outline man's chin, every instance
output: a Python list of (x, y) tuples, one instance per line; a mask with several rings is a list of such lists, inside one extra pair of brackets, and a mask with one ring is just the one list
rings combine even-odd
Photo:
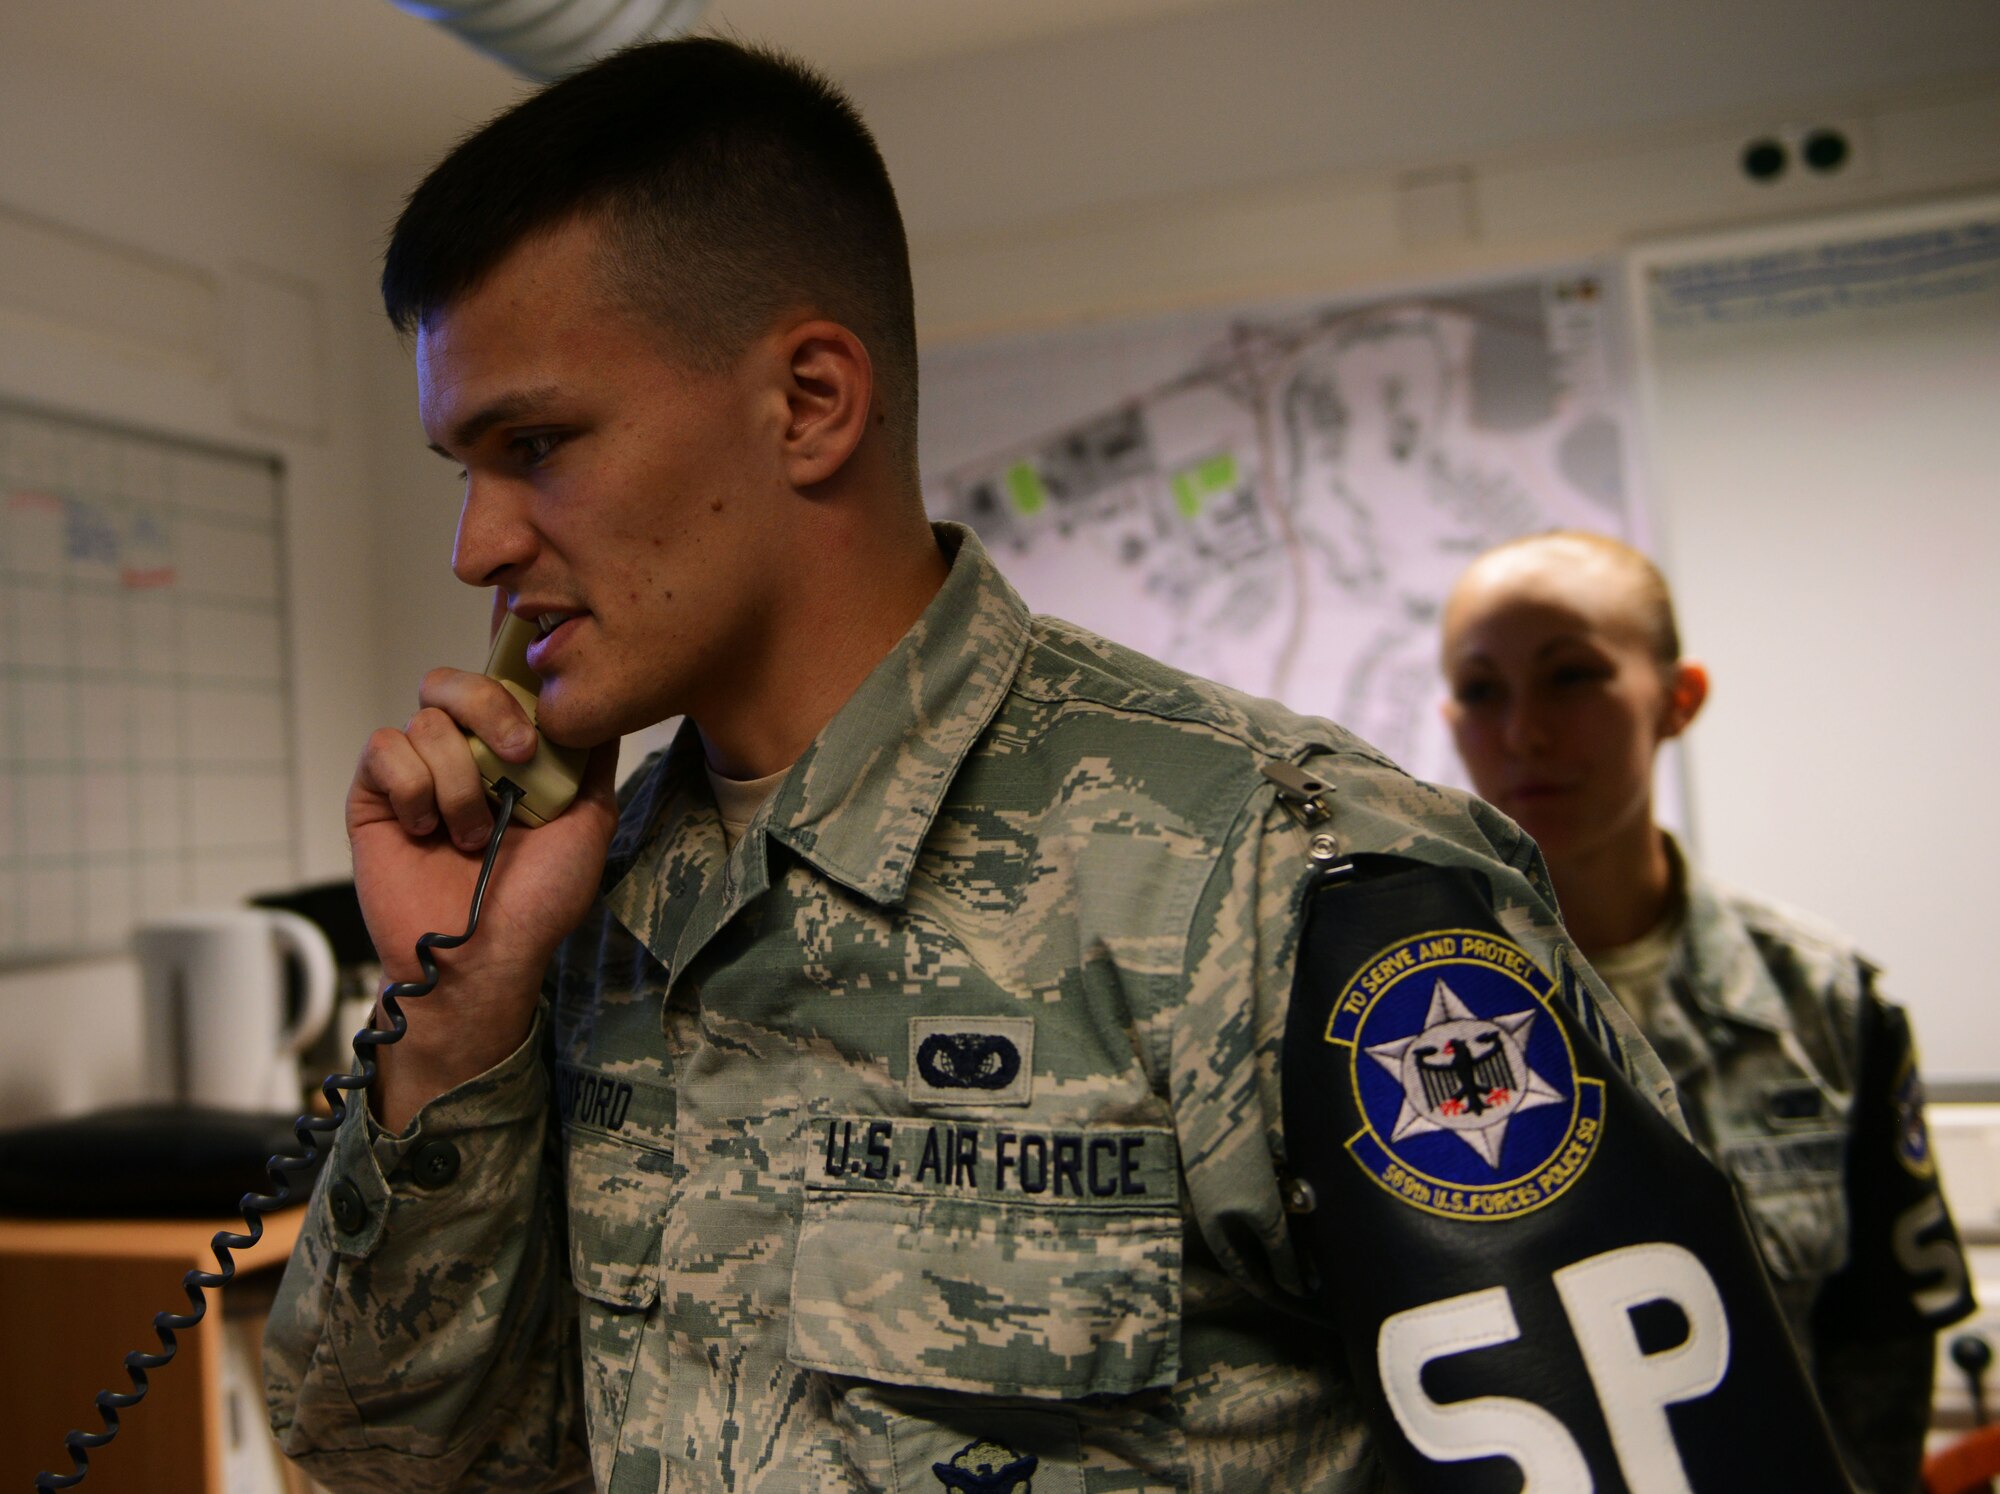
[(663, 714), (644, 705), (627, 704), (620, 708), (616, 702), (580, 700), (573, 691), (557, 686), (548, 689), (538, 705), (538, 727), (549, 740), (565, 747), (591, 749), (622, 738), (671, 718), (679, 713)]
[(551, 742), (562, 747), (589, 750), (623, 734), (614, 726), (606, 723), (603, 712), (589, 709), (578, 702), (565, 698), (568, 693), (559, 686), (546, 687), (537, 705), (537, 729)]

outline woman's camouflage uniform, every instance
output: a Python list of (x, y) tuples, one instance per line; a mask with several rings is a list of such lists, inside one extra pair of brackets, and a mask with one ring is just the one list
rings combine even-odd
[[(925, 615), (831, 722), (728, 854), (691, 731), (635, 778), (592, 915), (558, 954), (534, 1036), (513, 1058), (430, 1104), (401, 1138), (357, 1119), (340, 1133), (271, 1321), (266, 1366), (273, 1417), (287, 1450), (336, 1490), (540, 1489), (588, 1483), (616, 1491), (981, 1491), (1349, 1491), (1380, 1487), (1356, 1393), (1310, 1311), (1284, 1212), (1278, 1058), (1310, 856), (1260, 766), (1305, 760), (1337, 790), (1332, 828), (1344, 847), (1474, 868), (1491, 884), (1498, 919), (1543, 968), (1556, 969), (1561, 938), (1532, 844), (1483, 804), (1414, 781), (1334, 727), (1181, 675), (1062, 623), (1030, 616), (968, 533), (941, 529), (953, 571)], [(1615, 1008), (1626, 1059), (1656, 1103), (1671, 1110), (1664, 1073)]]
[[(1685, 914), (1666, 972), (1671, 999), (1646, 1014), (1647, 1036), (1677, 1082), (1687, 1121), (1698, 1143), (1735, 1178), (1779, 1298), (1846, 1454), (1878, 1494), (1905, 1494), (1914, 1489), (1931, 1400), (1935, 1331), (1969, 1312), (1965, 1272), (1922, 1129), (1921, 1096), (1903, 1014), (1876, 994), (1876, 968), (1841, 936), (1803, 916), (1727, 889), (1704, 876), (1674, 845), (1671, 849), (1685, 889)], [(1900, 1259), (1895, 1236), (1900, 1228), (1910, 1236)], [(1868, 1088), (1875, 1105), (1856, 1103)]]

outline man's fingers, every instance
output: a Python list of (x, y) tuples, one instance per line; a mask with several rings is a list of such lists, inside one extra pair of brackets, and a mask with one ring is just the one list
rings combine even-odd
[(350, 830), (362, 819), (373, 820), (378, 816), (367, 812), (366, 800), (385, 801), (405, 832), (418, 838), (429, 834), (437, 827), (438, 817), (431, 772), (404, 733), (383, 727), (371, 734), (364, 750), (349, 801)]
[(499, 682), (485, 675), (457, 669), (439, 668), (427, 672), (419, 687), (420, 706), (442, 712), (461, 728), (476, 735), (503, 759), (523, 763), (533, 756), (536, 744), (535, 733), (524, 710)]
[(436, 806), (454, 843), (467, 850), (483, 846), (492, 829), (492, 817), (485, 796), (483, 783), (466, 739), (457, 722), (439, 708), (425, 708), (412, 717), (405, 734), (432, 780)]

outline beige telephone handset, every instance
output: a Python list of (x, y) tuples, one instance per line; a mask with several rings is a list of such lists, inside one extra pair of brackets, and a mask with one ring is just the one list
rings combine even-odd
[[(589, 750), (559, 746), (540, 737), (535, 755), (527, 764), (508, 763), (497, 756), (478, 738), (468, 733), (468, 742), (489, 797), (498, 800), (500, 782), (507, 779), (521, 791), (513, 815), (528, 827), (540, 826), (560, 814), (577, 796)], [(536, 635), (535, 622), (506, 613), (495, 636), (483, 673), (499, 681), (524, 709), (531, 723), (536, 723), (540, 679), (526, 663), (526, 652)]]

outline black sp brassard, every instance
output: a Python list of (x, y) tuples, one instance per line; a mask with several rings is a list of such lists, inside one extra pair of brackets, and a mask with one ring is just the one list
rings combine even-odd
[(1824, 1286), (1814, 1308), (1815, 1343), (1872, 1342), (1934, 1332), (1969, 1315), (1975, 1307), (1965, 1255), (1939, 1184), (1936, 1163), (1924, 1117), (1924, 1099), (1906, 1014), (1869, 995), (1861, 1004), (1859, 1037), (1860, 1061), (1845, 1164), (1850, 1226), (1848, 1263)]
[(1416, 1494), (1585, 1494), (1715, 1494), (1739, 1490), (1844, 1491), (1850, 1488), (1727, 1181), (1631, 1084), (1585, 985), (1565, 969), (1554, 979), (1503, 931), (1479, 873), (1386, 856), (1358, 856), (1318, 877), (1310, 891), (1283, 1053), (1284, 1119), (1298, 1238), (1372, 1417), (1394, 1487)]

